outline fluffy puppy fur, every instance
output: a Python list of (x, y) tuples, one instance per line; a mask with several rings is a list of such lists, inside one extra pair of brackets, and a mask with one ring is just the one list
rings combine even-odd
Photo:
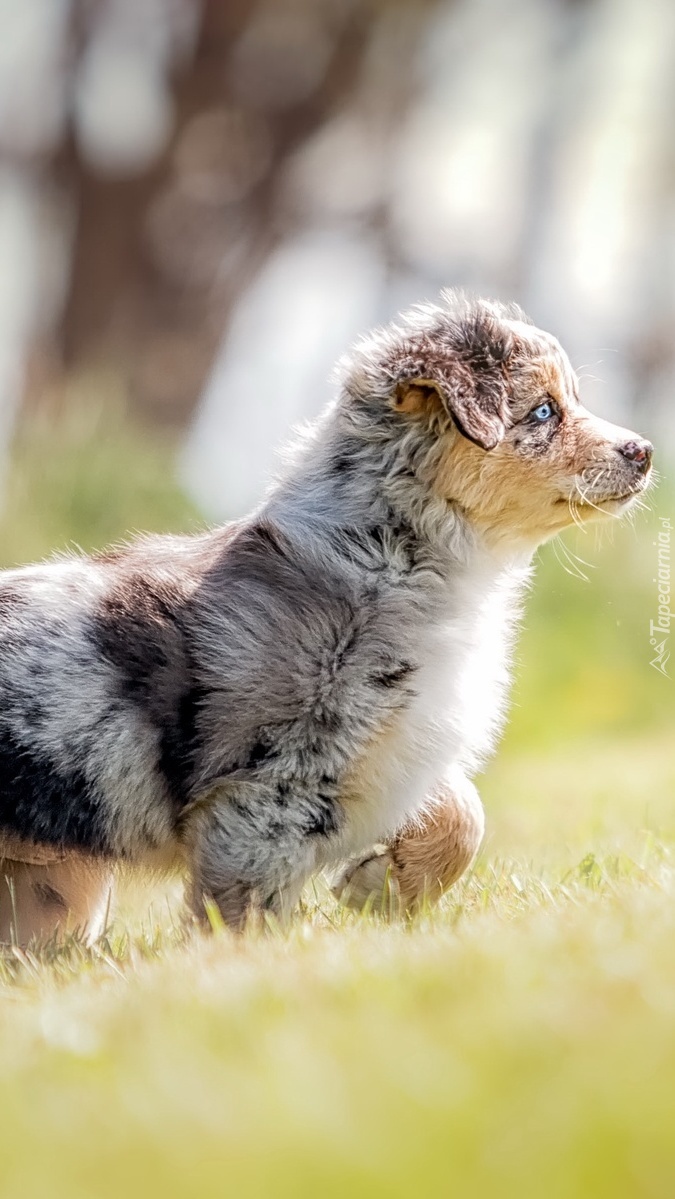
[[(557, 340), (530, 324), (519, 309), (445, 293), (440, 304), (418, 308), (360, 342), (339, 368), (339, 397), (305, 438), (286, 474), (251, 518), (196, 537), (151, 537), (100, 555), (5, 572), (0, 578), (0, 836), (12, 841), (7, 860), (26, 858), (36, 878), (44, 868), (29, 859), (34, 852), (71, 856), (75, 875), (86, 859), (95, 878), (78, 907), (88, 920), (116, 859), (140, 862), (181, 857), (190, 869), (192, 906), (199, 915), (209, 895), (228, 924), (238, 929), (255, 908), (286, 914), (312, 872), (348, 860), (336, 882), (336, 892), (360, 904), (390, 876), (406, 903), (452, 884), (473, 857), (484, 830), (481, 805), (470, 779), (490, 751), (503, 718), (509, 644), (534, 548), (572, 522), (623, 510), (647, 485), (652, 447), (634, 434), (593, 418), (579, 403), (576, 378)], [(48, 928), (57, 917), (43, 913), (28, 931)], [(68, 889), (53, 886), (66, 909)]]

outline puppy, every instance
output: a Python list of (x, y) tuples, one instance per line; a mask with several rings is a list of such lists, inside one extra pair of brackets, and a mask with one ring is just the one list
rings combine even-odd
[[(647, 486), (653, 447), (635, 434), (592, 417), (579, 403), (576, 376), (556, 339), (531, 325), (519, 309), (445, 293), (440, 304), (420, 307), (363, 340), (339, 366), (339, 397), (309, 433), (286, 474), (250, 519), (196, 537), (149, 537), (107, 553), (3, 573), (0, 588), (0, 834), (11, 844), (8, 861), (40, 851), (91, 864), (91, 886), (78, 905), (86, 920), (106, 889), (110, 862), (182, 858), (190, 871), (192, 908), (200, 916), (207, 895), (231, 927), (240, 929), (254, 908), (285, 916), (311, 873), (346, 860), (335, 890), (358, 905), (391, 879), (406, 905), (448, 887), (470, 863), (483, 833), (483, 810), (470, 778), (487, 756), (503, 721), (509, 648), (534, 548), (570, 524), (623, 511)], [(50, 928), (54, 912), (27, 922), (23, 936)]]

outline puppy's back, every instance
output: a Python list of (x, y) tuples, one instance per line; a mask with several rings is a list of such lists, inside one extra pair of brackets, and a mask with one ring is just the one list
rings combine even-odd
[(189, 659), (180, 617), (185, 601), (203, 567), (205, 538), (157, 538), (91, 558), (72, 558), (0, 574), (0, 830), (46, 844), (117, 856), (133, 855), (136, 847), (161, 845), (171, 834), (175, 807), (179, 804), (180, 751), (175, 726), (180, 721), (181, 697), (190, 690)]

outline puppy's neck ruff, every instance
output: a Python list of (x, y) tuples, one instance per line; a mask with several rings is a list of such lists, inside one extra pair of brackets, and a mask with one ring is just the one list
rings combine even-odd
[(341, 402), (332, 405), (303, 435), (287, 456), (287, 470), (272, 492), (263, 510), (286, 530), (297, 533), (301, 527), (308, 537), (360, 545), (365, 531), (380, 529), (386, 546), (393, 557), (403, 541), (413, 553), (416, 565), (425, 567), (444, 580), (466, 573), (474, 574), (477, 581), (497, 580), (504, 573), (526, 579), (535, 546), (524, 546), (516, 541), (490, 544), (470, 520), (459, 502), (439, 496), (432, 486), (439, 469), (440, 442), (436, 430), (417, 422), (399, 423), (376, 405), (365, 414)]

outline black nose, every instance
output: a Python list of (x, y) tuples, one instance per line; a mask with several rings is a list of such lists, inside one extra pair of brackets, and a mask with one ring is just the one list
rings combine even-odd
[(639, 439), (634, 439), (619, 447), (619, 452), (628, 460), (634, 463), (641, 472), (645, 473), (650, 466), (653, 453), (653, 448), (652, 444), (645, 440)]

